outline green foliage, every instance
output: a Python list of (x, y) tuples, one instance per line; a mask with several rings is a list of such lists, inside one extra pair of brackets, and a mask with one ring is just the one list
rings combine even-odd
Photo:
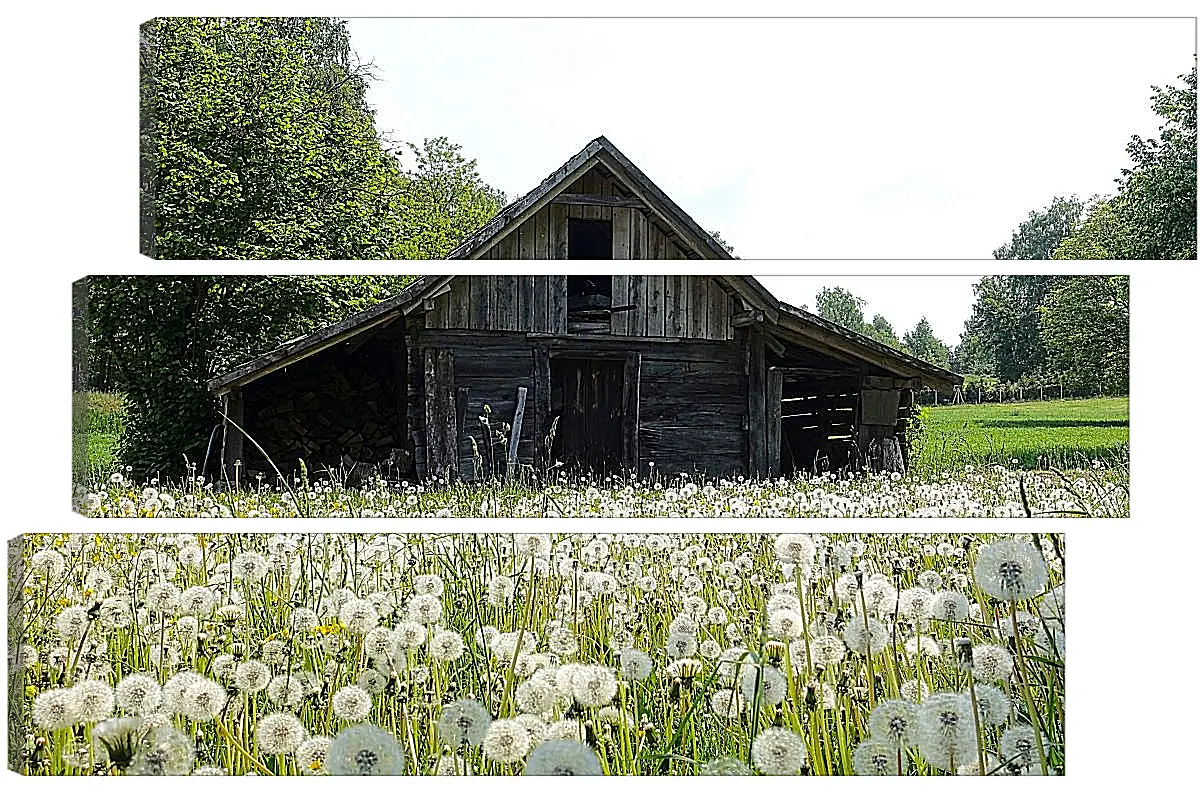
[(141, 26), (141, 50), (143, 251), (156, 258), (254, 258), (331, 259), (392, 257), (402, 217), (399, 168), (381, 147), (364, 96), (369, 75), (364, 67), (354, 63), (344, 22), (320, 18), (158, 18)]
[(1136, 234), (1123, 210), (1125, 200), (1119, 197), (1099, 200), (1090, 205), (1086, 216), (1071, 235), (1065, 239), (1052, 255), (1056, 259), (1116, 259), (1133, 258), (1129, 254), (1134, 251)]
[(1158, 138), (1144, 138), (1135, 134), (1126, 148), (1133, 162), (1132, 168), (1123, 169), (1115, 197), (1095, 203), (1088, 212), (1087, 217), (1055, 251), (1053, 257), (1061, 259), (1103, 258), (1112, 259), (1196, 259), (1196, 163), (1197, 153), (1196, 108), (1197, 73), (1194, 66), (1189, 74), (1181, 76), (1182, 87), (1154, 87), (1153, 109), (1162, 119)]
[(1079, 468), (1096, 459), (1111, 465), (1128, 463), (1129, 427), (1128, 397), (1078, 400), (993, 404), (968, 403), (924, 408), (922, 414), (925, 431), (915, 451), (914, 467), (920, 475), (965, 466), (1012, 465), (1013, 458), (1023, 468)]
[(1129, 334), (1128, 276), (986, 276), (975, 286), (976, 302), (962, 339), (949, 359), (951, 368), (963, 375), (973, 374), (993, 379), (996, 385), (982, 387), (991, 393), (1002, 384), (1032, 386), (1062, 383), (1072, 392), (1118, 394), (1128, 392)]
[(443, 137), (425, 140), (421, 146), (410, 143), (404, 145), (416, 160), (416, 169), (405, 172), (401, 180), (403, 200), (400, 235), (395, 256), (412, 259), (439, 259), (445, 257), (466, 237), (493, 217), (505, 205), (505, 195), (481, 181), (474, 158), (469, 160), (461, 154), (461, 146)]
[(732, 256), (734, 253), (734, 247), (725, 240), (722, 237), (719, 231), (709, 229), (708, 234)]
[(898, 337), (892, 325), (886, 318), (879, 314), (876, 314), (869, 325), (865, 329), (865, 333), (880, 342), (897, 350), (903, 350), (904, 346)]
[(905, 350), (918, 358), (941, 367), (948, 368), (949, 364), (949, 348), (934, 335), (932, 328), (926, 317), (923, 316), (914, 328), (905, 334), (903, 342)]
[(824, 287), (816, 296), (817, 309), (816, 313), (824, 319), (856, 332), (863, 332), (865, 325), (863, 311), (865, 300), (854, 295), (841, 287)]
[(1041, 313), (1041, 330), (1047, 353), (1047, 365), (1051, 371), (1062, 374), (1070, 381), (1080, 383), (1087, 382), (1102, 385), (1107, 393), (1126, 393), (1129, 389), (1129, 276), (1078, 275), (1061, 277), (1047, 294)]
[(1028, 218), (1012, 235), (1011, 242), (996, 249), (993, 253), (994, 259), (1049, 259), (1062, 242), (1068, 237), (1082, 215), (1085, 205), (1074, 195), (1069, 198), (1056, 197), (1046, 209), (1039, 211), (1031, 211)]
[(182, 474), (185, 457), (193, 462), (203, 459), (215, 419), (214, 402), (206, 387), (207, 381), (224, 369), (297, 335), (350, 315), (399, 290), (412, 279), (404, 276), (97, 276), (87, 279), (91, 358), (108, 364), (111, 379), (128, 399), (129, 428), (121, 457), (139, 476), (161, 471)]
[(966, 323), (963, 341), (953, 362), (961, 369), (969, 362), (975, 371), (985, 372), (1007, 381), (1037, 370), (1044, 364), (1045, 352), (1040, 333), (1040, 306), (1055, 276), (1010, 275), (1006, 276), (985, 276), (975, 287), (976, 298), (971, 318)]
[(823, 318), (882, 343), (899, 351), (908, 353), (942, 367), (949, 366), (949, 348), (935, 336), (927, 319), (923, 317), (913, 330), (905, 333), (903, 339), (899, 338), (891, 323), (882, 315), (876, 314), (870, 323), (866, 323), (863, 311), (866, 301), (839, 287), (824, 287), (816, 296), (817, 314)]

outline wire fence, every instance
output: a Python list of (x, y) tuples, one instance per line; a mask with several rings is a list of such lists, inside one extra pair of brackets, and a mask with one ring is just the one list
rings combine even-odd
[(1123, 387), (1106, 387), (1100, 383), (1090, 386), (1063, 383), (1027, 384), (969, 382), (949, 392), (943, 392), (933, 389), (923, 389), (915, 393), (917, 404), (921, 406), (994, 403), (1013, 403), (1043, 401), (1089, 399), (1126, 396), (1129, 392)]

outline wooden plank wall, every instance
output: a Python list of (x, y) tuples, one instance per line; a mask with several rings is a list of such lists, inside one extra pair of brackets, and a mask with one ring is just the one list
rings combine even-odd
[[(693, 473), (724, 476), (746, 474), (746, 433), (743, 427), (746, 399), (746, 376), (740, 365), (741, 352), (733, 342), (664, 342), (640, 345), (639, 396), (637, 437), (640, 475), (649, 475), (651, 461), (657, 474)], [(429, 330), (414, 332), (413, 345), (418, 353), (433, 349), (454, 351), (455, 388), (459, 397), (466, 388), (466, 407), (459, 410), (459, 475), (466, 480), (476, 479), (469, 436), (473, 436), (483, 453), (488, 436), (479, 419), (488, 404), (493, 427), (512, 420), (518, 386), (528, 387), (532, 399), (517, 451), (520, 463), (533, 466), (538, 461), (535, 443), (543, 438), (550, 419), (540, 416), (537, 399), (548, 376), (537, 377), (539, 352), (544, 356), (545, 345), (531, 344), (523, 335), (511, 333), (475, 333)], [(427, 455), (425, 421), (424, 370), (410, 369), (410, 411), (417, 476), (426, 476)], [(504, 471), (503, 447), (495, 445), (496, 468)], [(490, 462), (484, 468), (484, 475), (490, 475)], [(632, 431), (625, 431), (622, 436), (632, 439)]]
[[(549, 203), (480, 256), (486, 259), (529, 260), (567, 259), (567, 218), (609, 220), (613, 221), (614, 243), (613, 259), (651, 259), (672, 260), (695, 259), (701, 257), (691, 249), (673, 241), (668, 231), (657, 222), (655, 216), (635, 207), (619, 207), (592, 205), (566, 205)], [(604, 196), (633, 197), (632, 193), (602, 167), (596, 166), (565, 188), (561, 193)]]
[(449, 283), (449, 290), (432, 299), (433, 308), (425, 314), (426, 327), (433, 329), (486, 330), (550, 333), (567, 333), (566, 296), (566, 275), (471, 275), (457, 277)]
[(639, 475), (648, 475), (650, 462), (654, 462), (654, 473), (669, 475), (681, 472), (725, 476), (746, 474), (746, 432), (743, 428), (746, 405), (746, 375), (741, 366), (741, 350), (732, 342), (663, 342), (642, 349), (639, 442)]
[[(567, 277), (563, 275), (471, 275), (457, 277), (449, 283), (449, 290), (432, 299), (433, 307), (425, 316), (427, 328), (438, 329), (521, 331), (540, 333), (567, 333), (566, 290)], [(723, 341), (733, 339), (732, 312), (736, 301), (709, 275), (647, 276), (643, 275), (613, 275), (613, 307), (632, 305), (632, 310), (613, 313), (611, 333), (618, 336), (661, 337)]]
[[(454, 378), (456, 397), (465, 397), (465, 407), (456, 410), (462, 424), (457, 433), (458, 473), (464, 480), (476, 479), (473, 460), (472, 436), (484, 458), (484, 475), (490, 476), (493, 464), (502, 476), (505, 468), (506, 448), (493, 440), (492, 459), (487, 456), (488, 434), (479, 417), (488, 415), (493, 430), (498, 430), (501, 423), (512, 423), (518, 387), (525, 386), (528, 391), (526, 422), (522, 429), (518, 449), (518, 462), (533, 466), (535, 459), (535, 441), (546, 433), (538, 430), (538, 422), (533, 405), (536, 395), (534, 350), (523, 335), (511, 333), (456, 332), (426, 330), (414, 334), (414, 346), (423, 350), (451, 350), (454, 354)], [(420, 420), (414, 419), (411, 427), (418, 477), (426, 474), (428, 437), (423, 412)], [(423, 409), (424, 399), (411, 398), (410, 414)], [(484, 411), (485, 404), (490, 408), (490, 414)]]

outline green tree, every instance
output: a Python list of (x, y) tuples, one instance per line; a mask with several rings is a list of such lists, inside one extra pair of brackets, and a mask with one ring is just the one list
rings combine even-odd
[(442, 137), (425, 140), (422, 146), (409, 143), (404, 146), (416, 160), (416, 169), (404, 172), (401, 182), (402, 209), (397, 257), (414, 259), (439, 259), (444, 257), (471, 233), (491, 219), (505, 205), (505, 196), (482, 181), (478, 173), (476, 161), (462, 156), (461, 146)]
[(319, 18), (158, 18), (141, 26), (142, 250), (155, 258), (289, 258), (326, 259), (391, 257), (402, 218), (399, 165), (382, 150), (365, 96), (369, 71), (354, 62), (344, 22)]
[(1050, 259), (1063, 240), (1068, 237), (1083, 213), (1084, 205), (1075, 195), (1068, 198), (1056, 197), (1048, 207), (1040, 211), (1030, 211), (1028, 218), (1012, 235), (1011, 242), (996, 249), (993, 253), (994, 259)]
[(865, 301), (840, 287), (824, 287), (816, 296), (817, 314), (827, 320), (856, 332), (863, 332), (866, 326), (863, 311)]
[(865, 327), (865, 333), (869, 336), (884, 344), (897, 350), (904, 350), (904, 345), (900, 340), (890, 322), (882, 315), (876, 314), (869, 325)]
[(1040, 315), (1040, 327), (1047, 355), (1047, 367), (1070, 384), (1089, 387), (1103, 386), (1105, 393), (1127, 393), (1129, 388), (1129, 276), (1078, 275), (1061, 277), (1047, 293)]
[(978, 364), (987, 364), (989, 373), (1005, 381), (1013, 381), (1042, 367), (1046, 358), (1039, 328), (1040, 309), (1046, 293), (1054, 281), (1054, 276), (1010, 275), (1006, 276), (987, 276), (974, 286), (975, 300), (971, 317), (966, 323), (964, 337), (971, 345), (971, 358)]
[(1134, 163), (1117, 179), (1118, 191), (1113, 198), (1093, 204), (1083, 224), (1079, 225), (1054, 253), (1054, 258), (1196, 259), (1196, 169), (1197, 147), (1196, 110), (1197, 73), (1194, 66), (1189, 74), (1181, 76), (1183, 87), (1154, 87), (1153, 109), (1163, 119), (1157, 139), (1134, 135), (1126, 149)]
[(932, 327), (924, 315), (912, 330), (905, 333), (903, 339), (904, 348), (914, 356), (941, 367), (948, 368), (950, 352), (948, 347), (934, 334)]
[(1132, 227), (1125, 207), (1126, 199), (1119, 195), (1113, 198), (1097, 200), (1090, 206), (1085, 217), (1077, 226), (1073, 233), (1063, 241), (1053, 254), (1053, 258), (1078, 260), (1087, 259), (1130, 259), (1137, 248), (1136, 241), (1137, 235)]
[(1163, 120), (1157, 139), (1134, 136), (1127, 148), (1134, 163), (1133, 168), (1122, 170), (1119, 195), (1125, 200), (1122, 206), (1123, 216), (1137, 234), (1129, 257), (1140, 259), (1196, 259), (1197, 117), (1197, 74), (1194, 66), (1190, 74), (1181, 76), (1183, 87), (1154, 87), (1153, 109)]
[(978, 333), (970, 332), (964, 332), (959, 342), (951, 351), (949, 359), (949, 368), (960, 375), (977, 374), (995, 374), (995, 360), (993, 355), (986, 346)]
[(130, 417), (120, 458), (141, 476), (159, 472), (172, 477), (183, 474), (184, 458), (197, 462), (203, 459), (212, 427), (217, 421), (213, 399), (206, 389), (207, 381), (227, 368), (289, 338), (360, 310), (401, 289), (411, 278), (399, 276), (94, 276), (87, 279), (88, 325), (92, 350), (88, 360), (104, 362), (110, 387), (125, 393)]

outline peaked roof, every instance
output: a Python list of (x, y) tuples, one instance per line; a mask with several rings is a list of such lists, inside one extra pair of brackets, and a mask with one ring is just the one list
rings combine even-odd
[[(932, 387), (947, 389), (962, 382), (961, 376), (781, 301), (752, 276), (713, 276), (743, 300), (746, 307), (758, 313), (768, 332), (842, 357), (866, 362), (898, 376), (919, 378)], [(455, 275), (425, 275), (419, 277), (399, 293), (345, 319), (293, 339), (210, 380), (207, 385), (210, 391), (223, 394), (373, 328), (386, 324), (411, 312), (443, 292)]]
[(541, 182), (535, 189), (509, 204), (488, 222), (473, 233), (448, 255), (448, 259), (470, 259), (479, 257), (493, 245), (546, 205), (559, 193), (596, 164), (602, 164), (619, 178), (625, 186), (640, 198), (652, 213), (706, 259), (733, 259), (731, 254), (672, 200), (604, 136), (599, 136)]

